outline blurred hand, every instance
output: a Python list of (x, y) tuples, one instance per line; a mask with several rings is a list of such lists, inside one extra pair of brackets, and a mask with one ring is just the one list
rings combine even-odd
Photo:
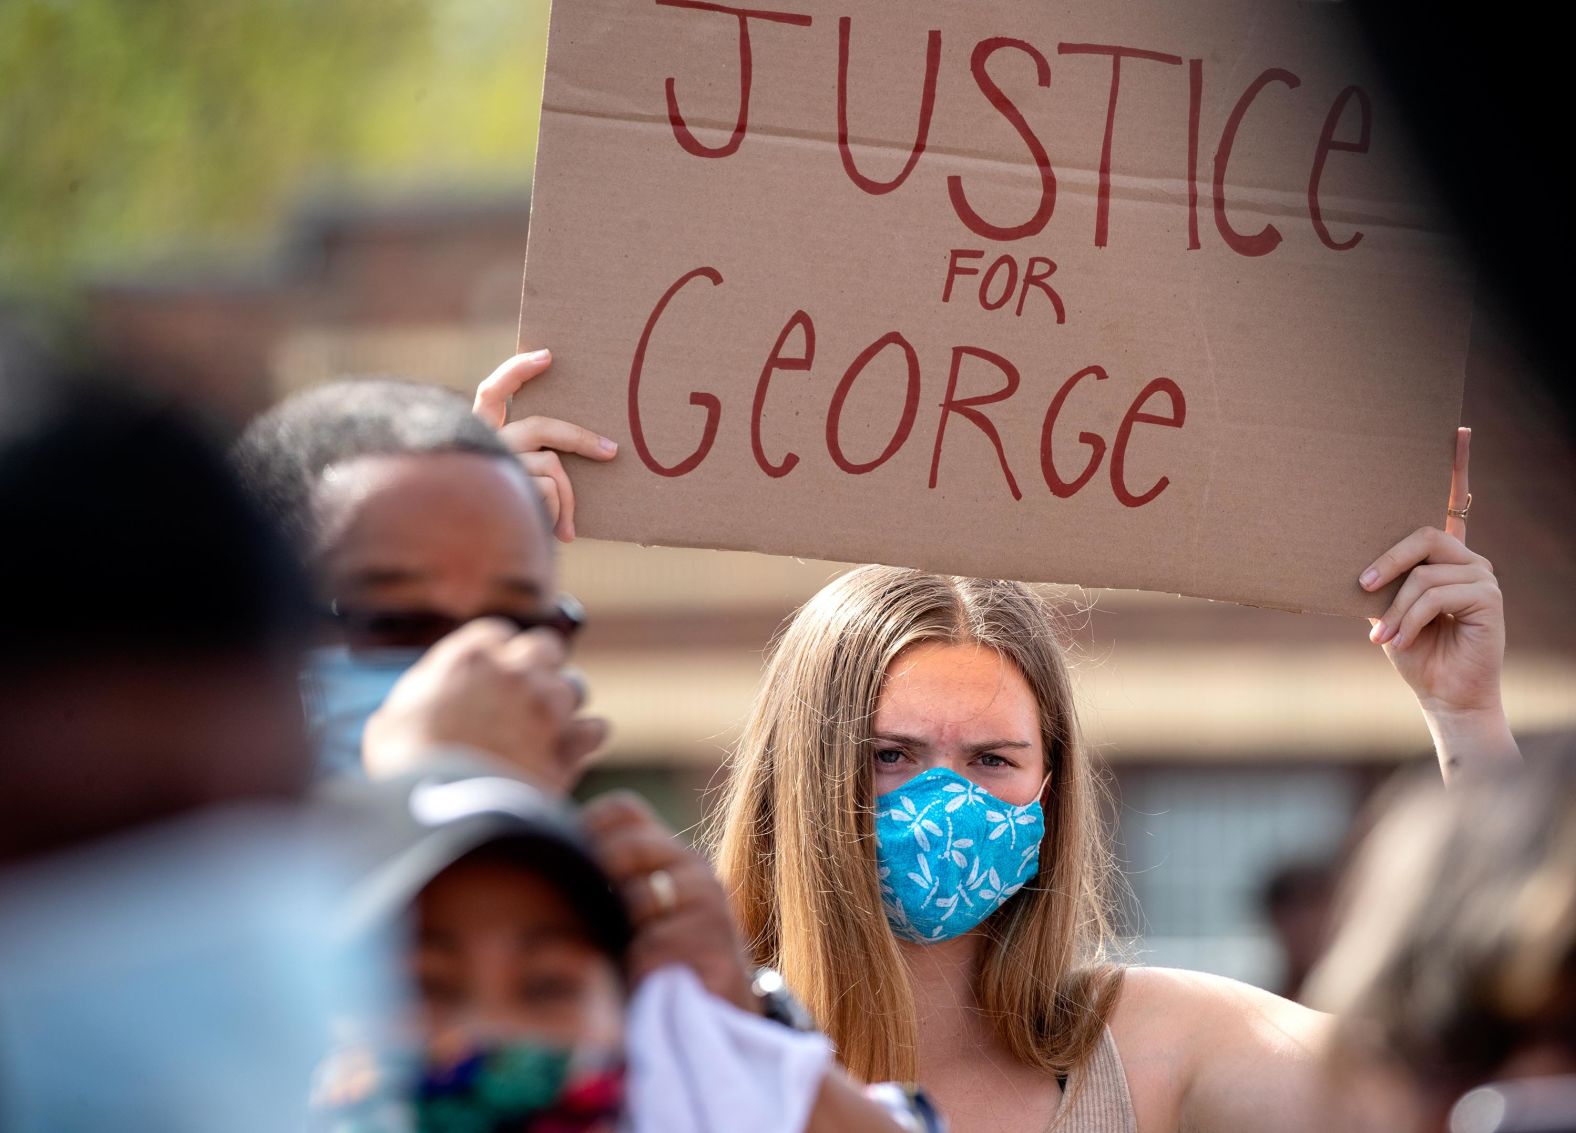
[(547, 370), (551, 363), (551, 353), (545, 349), (516, 355), (503, 363), (478, 386), (472, 411), (498, 431), (509, 448), (516, 453), (541, 493), (553, 520), (555, 535), (563, 542), (573, 541), (575, 504), (572, 486), (559, 454), (573, 454), (600, 461), (611, 460), (617, 451), (617, 443), (580, 426), (554, 418), (531, 416), (515, 422), (507, 423), (510, 400), (524, 384)]
[[(642, 799), (625, 791), (597, 798), (584, 808), (583, 819), (598, 859), (623, 893), (637, 932), (630, 952), (631, 980), (637, 983), (652, 971), (670, 964), (688, 965), (711, 993), (753, 1014), (759, 1006), (752, 992), (753, 970), (740, 943), (724, 890), (704, 858), (683, 845)], [(652, 874), (666, 874), (667, 881), (654, 883)]]
[(500, 619), (480, 619), (466, 624), (436, 644), (401, 678), (382, 707), (369, 718), (363, 741), (363, 762), (370, 776), (395, 775), (419, 765), (435, 748), (461, 744), (499, 757), (546, 789), (566, 794), (578, 779), (590, 755), (604, 742), (608, 731), (605, 720), (575, 717), (584, 699), (584, 684), (563, 668), (565, 656), (563, 641), (545, 629), (522, 634)]

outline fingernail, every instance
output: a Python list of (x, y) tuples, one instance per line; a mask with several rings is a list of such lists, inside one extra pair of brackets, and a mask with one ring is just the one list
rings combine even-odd
[(610, 455), (616, 454), (618, 447), (617, 443), (609, 438), (605, 437), (599, 437), (598, 444), (601, 451)]
[(547, 348), (528, 352), (525, 354), (525, 358), (532, 361), (542, 361), (550, 358), (550, 352)]
[(1378, 621), (1372, 627), (1370, 633), (1370, 641), (1376, 644), (1382, 644), (1390, 632), (1383, 621)]
[(1370, 568), (1361, 575), (1360, 580), (1360, 585), (1365, 589), (1370, 589), (1378, 582), (1379, 574), (1376, 569)]

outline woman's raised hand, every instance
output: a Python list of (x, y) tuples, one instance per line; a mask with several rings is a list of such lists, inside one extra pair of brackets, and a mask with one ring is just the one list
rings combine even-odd
[(1447, 780), (1464, 767), (1519, 755), (1505, 718), (1500, 689), (1505, 646), (1505, 629), (1502, 596), (1490, 562), (1465, 546), (1470, 429), (1459, 429), (1445, 529), (1420, 528), (1384, 553), (1361, 575), (1360, 584), (1370, 592), (1406, 576), (1389, 608), (1373, 624), (1369, 639), (1382, 646), (1393, 665), (1415, 693), (1427, 719)]
[(498, 431), (509, 448), (516, 453), (542, 495), (554, 523), (554, 533), (563, 543), (574, 540), (574, 491), (559, 454), (573, 454), (600, 461), (608, 461), (618, 452), (616, 442), (573, 423), (542, 416), (529, 416), (514, 422), (507, 421), (510, 400), (524, 384), (543, 373), (551, 364), (551, 353), (546, 349), (518, 354), (507, 360), (478, 385), (472, 411)]

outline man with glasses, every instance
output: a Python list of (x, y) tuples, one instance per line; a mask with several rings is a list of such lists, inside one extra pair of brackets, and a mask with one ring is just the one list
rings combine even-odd
[[(291, 397), (252, 423), (235, 448), (235, 459), (248, 485), (294, 537), (317, 582), (320, 613), (319, 638), (303, 681), (323, 773), (397, 773), (437, 746), (468, 746), (502, 755), (547, 786), (565, 790), (606, 734), (605, 721), (576, 715), (584, 698), (583, 684), (563, 664), (584, 615), (574, 600), (558, 593), (550, 525), (532, 473), (456, 394), (436, 387), (387, 379), (338, 381)], [(398, 683), (402, 692), (368, 731), (367, 723)]]

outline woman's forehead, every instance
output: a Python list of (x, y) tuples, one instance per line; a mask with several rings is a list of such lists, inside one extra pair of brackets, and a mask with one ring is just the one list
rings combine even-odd
[(995, 650), (976, 643), (921, 642), (902, 651), (887, 667), (877, 705), (875, 725), (876, 731), (1000, 726), (1037, 730), (1039, 709), (1030, 685), (1013, 662)]

